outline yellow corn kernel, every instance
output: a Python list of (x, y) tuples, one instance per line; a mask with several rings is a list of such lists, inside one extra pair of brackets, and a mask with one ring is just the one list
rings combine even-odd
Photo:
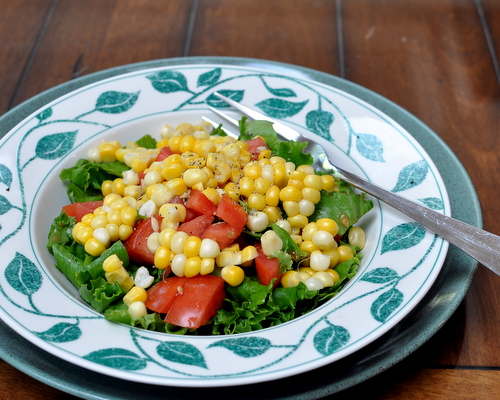
[(303, 240), (301, 244), (300, 245), (300, 249), (310, 254), (314, 251), (319, 249), (312, 241), (308, 240)]
[(225, 282), (229, 284), (231, 286), (237, 286), (243, 282), (245, 275), (245, 274), (242, 268), (238, 266), (233, 265), (230, 265), (223, 267), (221, 271), (221, 276)]
[(184, 194), (188, 189), (187, 185), (186, 184), (182, 178), (176, 178), (169, 181), (167, 181), (166, 186), (172, 193), (175, 196), (180, 196)]
[[(221, 197), (220, 193), (214, 188), (209, 187), (209, 188), (203, 190), (202, 193), (210, 200), (215, 204), (219, 204)], [(241, 189), (240, 187), (240, 191), (241, 193)]]
[(182, 163), (185, 168), (202, 168), (204, 167), (206, 163), (206, 159), (193, 152), (186, 152), (182, 154)]
[(198, 256), (199, 254), (200, 249), (201, 245), (201, 240), (199, 237), (195, 236), (189, 236), (186, 240), (184, 244), (183, 251), (184, 253), (188, 258)]
[(152, 161), (150, 157), (146, 155), (138, 155), (140, 156), (133, 157), (130, 164), (131, 169), (135, 172), (142, 172), (147, 169)]
[(105, 245), (95, 238), (91, 236), (85, 243), (84, 247), (86, 252), (91, 255), (95, 257), (99, 256), (106, 248)]
[(132, 303), (131, 303), (128, 309), (129, 314), (133, 319), (137, 319), (144, 316), (148, 314), (148, 312), (145, 303), (140, 301), (136, 301)]
[(281, 219), (282, 217), (281, 209), (279, 207), (275, 206), (266, 206), (262, 211), (268, 216), (269, 222), (270, 223), (276, 222), (277, 221)]
[(121, 197), (123, 194), (124, 189), (127, 185), (124, 182), (122, 178), (117, 178), (113, 181), (112, 185), (112, 189), (113, 193), (119, 194)]
[(214, 173), (214, 177), (219, 184), (220, 185), (226, 183), (230, 178), (232, 173), (232, 169), (230, 165), (226, 162), (221, 162), (215, 170)]
[(118, 161), (123, 162), (124, 162), (124, 160), (125, 154), (126, 154), (132, 150), (131, 148), (120, 148), (115, 151), (115, 156)]
[(282, 188), (286, 185), (287, 178), (287, 174), (285, 162), (278, 162), (274, 164), (272, 164), (274, 172), (274, 181), (273, 183), (279, 187)]
[(185, 263), (184, 268), (184, 276), (187, 277), (191, 277), (195, 276), (199, 274), (201, 270), (201, 258), (198, 256), (191, 256), (193, 257), (188, 257)]
[(330, 268), (325, 271), (325, 272), (329, 273), (332, 277), (335, 285), (340, 279), (340, 277), (338, 273), (338, 272), (331, 268)]
[(183, 135), (189, 135), (195, 132), (194, 127), (192, 124), (188, 123), (180, 123), (175, 129), (176, 132), (178, 132)]
[(271, 154), (271, 150), (267, 149), (262, 151), (260, 151), (258, 156), (258, 160), (269, 159), (270, 159), (272, 152)]
[(256, 258), (258, 255), (257, 249), (254, 246), (250, 245), (244, 248), (240, 251), (241, 255), (241, 265), (244, 266)]
[(264, 195), (265, 195), (271, 186), (271, 182), (261, 176), (254, 181), (254, 190), (258, 193)]
[(289, 270), (291, 271), (287, 271), (282, 275), (281, 279), (281, 283), (284, 288), (288, 288), (295, 287), (302, 281), (301, 276), (297, 271)]
[(115, 154), (117, 149), (122, 146), (117, 146), (114, 144), (110, 142), (105, 142), (103, 143), (102, 143), (98, 146), (99, 152), (102, 162), (114, 162), (117, 160)]
[(154, 265), (159, 269), (165, 270), (169, 265), (170, 265), (171, 261), (172, 252), (171, 251), (168, 247), (162, 246), (161, 245), (156, 249), (154, 259)]
[(252, 193), (248, 198), (248, 205), (250, 209), (254, 209), (259, 211), (263, 210), (266, 206), (266, 201), (265, 196), (259, 193)]
[(129, 226), (130, 225), (121, 224), (119, 227), (119, 240), (123, 241), (129, 238), (133, 232), (133, 227)]
[(268, 189), (265, 194), (266, 205), (274, 207), (278, 206), (280, 198), (280, 189), (278, 186), (273, 184)]
[(240, 190), (238, 186), (233, 182), (229, 182), (224, 186), (224, 190), (227, 195), (235, 201), (239, 201), (240, 194)]
[(200, 273), (201, 275), (205, 275), (209, 274), (213, 272), (215, 267), (215, 259), (213, 258), (203, 258), (201, 259), (200, 268)]
[(170, 248), (173, 236), (175, 235), (177, 231), (175, 228), (171, 227), (167, 227), (167, 228), (161, 230), (161, 231), (158, 238), (159, 245), (165, 247)]
[(299, 203), (295, 201), (283, 201), (283, 203), (282, 203), (284, 211), (286, 212), (287, 216), (291, 217), (299, 214), (300, 210), (299, 205)]
[(337, 186), (337, 184), (333, 176), (331, 175), (322, 175), (321, 178), (323, 186), (323, 190), (328, 191), (334, 191)]
[(75, 240), (76, 241), (81, 244), (85, 244), (89, 239), (93, 237), (93, 229), (89, 226), (82, 226), (84, 227), (80, 227), (75, 231), (73, 227), (72, 235)]
[(191, 135), (187, 135), (182, 137), (179, 144), (179, 153), (190, 152), (193, 150), (194, 145), (196, 141), (195, 137)]
[(180, 144), (182, 140), (182, 135), (173, 135), (168, 141), (168, 145), (170, 149), (173, 153), (178, 154), (180, 153)]
[(145, 302), (147, 298), (147, 293), (145, 289), (141, 287), (137, 286), (133, 286), (127, 293), (123, 298), (123, 301), (125, 305), (130, 306), (133, 302), (138, 301)]
[(137, 185), (128, 185), (124, 188), (123, 192), (123, 196), (130, 197), (137, 199), (142, 195), (142, 190), (141, 186)]
[(215, 153), (216, 149), (215, 145), (212, 141), (208, 140), (203, 140), (197, 144), (196, 149), (198, 154), (202, 157), (207, 158), (209, 153)]
[(95, 216), (93, 213), (89, 213), (85, 215), (81, 218), (80, 224), (81, 223), (90, 226), (90, 224), (92, 220)]
[(302, 230), (301, 235), (304, 241), (305, 240), (312, 240), (312, 237), (315, 232), (317, 232), (318, 229), (316, 225), (316, 222), (312, 221), (314, 222), (309, 222)]
[(112, 272), (117, 270), (123, 267), (123, 263), (119, 257), (115, 254), (113, 254), (109, 256), (103, 261), (103, 270), (106, 272)]
[(313, 173), (314, 174), (307, 174), (303, 180), (304, 186), (307, 187), (315, 189), (319, 191), (323, 189), (323, 184), (322, 177)]
[(307, 187), (305, 187), (301, 190), (302, 198), (311, 202), (316, 205), (320, 200), (321, 198), (321, 194), (319, 190), (313, 188)]
[(293, 216), (289, 216), (287, 219), (290, 223), (293, 229), (294, 228), (302, 228), (307, 225), (309, 221), (307, 217), (302, 214), (298, 214)]
[(128, 202), (124, 199), (123, 198), (119, 198), (111, 203), (109, 206), (112, 210), (120, 211), (121, 213), (121, 210), (129, 206)]
[(261, 177), (262, 169), (260, 164), (256, 163), (249, 163), (244, 167), (243, 172), (245, 176), (254, 180), (260, 177)]
[(108, 223), (105, 228), (108, 232), (110, 236), (110, 241), (113, 242), (118, 241), (119, 239), (119, 225), (117, 224), (112, 223)]
[(106, 215), (107, 213), (103, 207), (97, 207), (93, 212), (95, 216), (102, 215)]
[(95, 229), (102, 228), (106, 226), (108, 222), (107, 216), (104, 214), (100, 214), (102, 215), (97, 215), (91, 220), (90, 224), (91, 228), (95, 230)]
[(188, 187), (192, 187), (200, 183), (204, 186), (208, 183), (209, 176), (205, 170), (201, 169), (189, 169), (184, 172), (183, 177), (183, 178), (185, 182)]
[(316, 226), (317, 230), (327, 231), (328, 232), (335, 236), (337, 235), (339, 228), (336, 221), (330, 218), (321, 218), (316, 221)]
[(340, 255), (338, 251), (336, 246), (335, 248), (333, 248), (326, 250), (323, 251), (323, 254), (327, 255), (330, 259), (330, 263), (329, 268), (334, 268), (339, 264), (340, 260)]
[(361, 249), (364, 247), (365, 243), (365, 233), (363, 229), (359, 227), (355, 226), (354, 226), (349, 229), (348, 236), (348, 240), (350, 245), (354, 247), (358, 247)]
[(122, 223), (128, 225), (132, 227), (134, 227), (134, 226), (136, 222), (138, 213), (137, 213), (136, 209), (129, 206), (122, 208), (121, 211), (121, 219)]
[(174, 164), (167, 165), (166, 167), (162, 169), (161, 173), (162, 177), (166, 180), (170, 180), (174, 179), (179, 178), (181, 177), (184, 171), (184, 166), (181, 164), (174, 163)]
[(134, 285), (133, 279), (132, 278), (125, 269), (123, 267), (119, 269), (111, 272), (106, 272), (105, 275), (106, 280), (111, 283), (116, 282), (126, 291), (130, 290)]
[(253, 193), (255, 189), (254, 180), (246, 176), (245, 176), (240, 179), (240, 180), (238, 184), (240, 189), (240, 194), (245, 197), (247, 198)]
[(350, 260), (354, 257), (354, 254), (352, 250), (349, 246), (343, 245), (339, 246), (338, 246), (337, 250), (339, 254), (339, 263)]
[(280, 192), (280, 199), (282, 202), (287, 201), (293, 201), (297, 202), (301, 200), (302, 199), (302, 195), (301, 190), (293, 186), (285, 186)]
[(102, 182), (101, 186), (101, 190), (102, 194), (104, 197), (112, 193), (113, 193), (113, 181), (109, 180), (106, 180)]

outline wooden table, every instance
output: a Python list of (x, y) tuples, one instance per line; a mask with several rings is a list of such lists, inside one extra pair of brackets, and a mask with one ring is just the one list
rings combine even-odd
[[(187, 56), (235, 56), (274, 60), (311, 68), (344, 78), (377, 92), (409, 111), (435, 131), (450, 147), (467, 170), (476, 188), (481, 204), (485, 229), (500, 235), (500, 67), (500, 1), (489, 0), (147, 0), (0, 0), (0, 115), (38, 93), (77, 77), (120, 65), (156, 59)], [(426, 344), (396, 366), (359, 385), (332, 396), (337, 399), (349, 399), (354, 395), (368, 393), (375, 399), (500, 399), (500, 278), (480, 265), (471, 287), (462, 303), (448, 322)], [(0, 361), (0, 399), (68, 399), (74, 397), (39, 382), (17, 370), (4, 361)]]

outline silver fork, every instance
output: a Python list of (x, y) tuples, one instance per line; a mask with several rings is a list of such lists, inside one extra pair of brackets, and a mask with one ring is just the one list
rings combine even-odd
[[(307, 138), (297, 131), (282, 123), (216, 92), (213, 94), (246, 116), (256, 120), (266, 120), (271, 122), (278, 135), (287, 140), (292, 140), (308, 143), (303, 153), (309, 153), (313, 156), (315, 169), (328, 173), (381, 200), (437, 234), (450, 243), (458, 247), (498, 275), (500, 275), (500, 237), (488, 232), (450, 217), (444, 215), (389, 191), (352, 173), (338, 167), (332, 163), (323, 147), (313, 140)], [(234, 125), (239, 126), (238, 121), (216, 108), (210, 108), (216, 113)]]

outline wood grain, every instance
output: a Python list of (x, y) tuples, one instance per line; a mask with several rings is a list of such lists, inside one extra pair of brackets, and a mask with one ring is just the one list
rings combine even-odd
[[(4, 113), (11, 107), (15, 97), (18, 85), (22, 84), (24, 73), (29, 67), (30, 55), (37, 43), (38, 34), (42, 31), (45, 17), (50, 8), (51, 0), (41, 0), (37, 1), (25, 0), (23, 1), (10, 2), (4, 1), (1, 3), (0, 22), (0, 36), (1, 40), (0, 63), (0, 115)], [(16, 29), (19, 25), (22, 20), (25, 29)]]
[(29, 72), (16, 100), (16, 105), (40, 92), (79, 76), (121, 65), (156, 59), (182, 56), (187, 34), (191, 2), (180, 0), (138, 0), (134, 1), (98, 0), (86, 0), (85, 2), (75, 1), (61, 1), (57, 3), (49, 24), (34, 58)]

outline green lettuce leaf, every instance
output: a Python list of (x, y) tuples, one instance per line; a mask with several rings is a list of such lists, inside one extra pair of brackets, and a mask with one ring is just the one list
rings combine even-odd
[(75, 166), (67, 169), (63, 169), (59, 177), (64, 181), (68, 181), (67, 193), (69, 198), (72, 203), (77, 202), (93, 201), (102, 199), (101, 185), (104, 180), (113, 180), (118, 177), (122, 177), (122, 173), (130, 168), (125, 164), (118, 161), (110, 163), (100, 163), (90, 162), (84, 159), (80, 159)]
[(307, 142), (284, 141), (280, 141), (276, 132), (273, 127), (273, 122), (259, 120), (251, 121), (247, 121), (245, 117), (240, 120), (240, 133), (239, 140), (250, 140), (257, 136), (261, 136), (265, 141), (267, 145), (274, 155), (283, 157), (286, 161), (290, 161), (298, 165), (311, 165), (313, 162), (313, 157), (309, 154), (303, 153), (303, 149), (307, 146)]
[(339, 227), (339, 236), (344, 235), (350, 227), (359, 221), (359, 219), (373, 208), (373, 202), (365, 197), (364, 193), (357, 194), (350, 185), (340, 180), (339, 185), (339, 191), (321, 191), (321, 200), (316, 204), (315, 211), (309, 218), (314, 222), (321, 218), (330, 218), (335, 220)]
[(148, 134), (146, 134), (138, 140), (136, 142), (140, 148), (141, 147), (148, 149), (155, 149), (158, 141)]
[(104, 277), (100, 277), (90, 281), (85, 285), (80, 286), (79, 291), (82, 298), (94, 308), (97, 312), (102, 313), (115, 301), (123, 297), (126, 293), (117, 282), (109, 283)]

